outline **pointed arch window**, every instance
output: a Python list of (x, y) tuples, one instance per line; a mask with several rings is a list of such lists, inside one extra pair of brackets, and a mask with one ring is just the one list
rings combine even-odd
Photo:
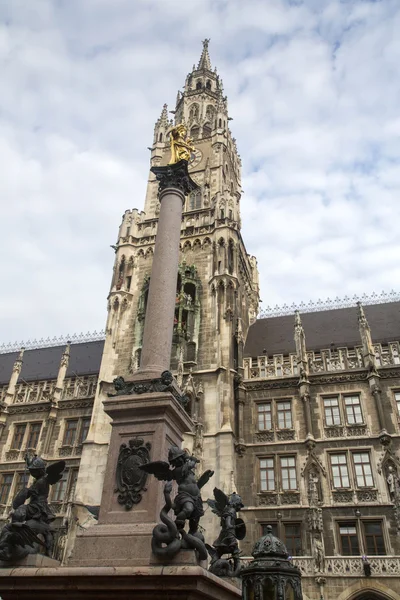
[(210, 137), (211, 135), (211, 128), (210, 123), (205, 123), (203, 127), (202, 136), (203, 138)]
[(198, 82), (197, 80), (196, 86), (196, 90), (201, 90), (202, 88), (202, 84), (200, 80)]
[(193, 140), (197, 140), (199, 137), (200, 132), (200, 128), (197, 126), (195, 126), (191, 128), (190, 132), (190, 136)]
[(189, 197), (189, 210), (193, 210), (200, 209), (201, 207), (201, 191), (202, 190), (199, 189), (192, 191)]
[(163, 140), (163, 135), (161, 132), (159, 135), (159, 142), (162, 142)]
[(206, 84), (206, 88), (207, 90), (211, 90), (211, 81), (209, 80), (207, 80)]

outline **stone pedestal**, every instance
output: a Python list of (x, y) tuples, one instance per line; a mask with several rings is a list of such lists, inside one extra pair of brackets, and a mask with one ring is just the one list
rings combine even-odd
[(106, 566), (149, 565), (151, 558), (151, 544), (152, 530), (159, 521), (160, 511), (164, 503), (163, 484), (150, 474), (141, 493), (142, 499), (130, 509), (118, 502), (118, 492), (116, 492), (116, 471), (120, 447), (124, 443), (128, 445), (130, 440), (142, 439), (145, 444), (150, 443), (150, 461), (167, 460), (169, 448), (173, 445), (181, 446), (184, 432), (193, 429), (191, 419), (171, 393), (150, 393), (138, 395), (109, 397), (104, 403), (105, 411), (113, 418), (112, 431), (98, 524), (77, 535), (73, 554), (67, 564), (71, 566)]
[[(22, 559), (16, 563), (11, 567), (16, 568), (23, 568), (28, 567), (33, 568), (52, 567), (54, 568), (60, 566), (60, 562), (47, 556), (40, 554), (31, 554)], [(10, 569), (10, 564), (4, 561), (0, 561), (0, 577), (1, 575), (1, 569)]]
[(123, 567), (72, 568), (68, 567), (29, 569), (5, 569), (0, 572), (0, 595), (3, 600), (83, 600), (130, 600), (134, 598), (142, 600), (158, 600), (163, 597), (169, 600), (239, 600), (242, 594), (237, 587), (211, 574), (198, 566), (160, 566), (158, 567)]

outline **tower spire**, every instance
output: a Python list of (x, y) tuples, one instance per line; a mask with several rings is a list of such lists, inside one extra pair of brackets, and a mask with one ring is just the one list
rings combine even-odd
[(197, 70), (201, 70), (204, 69), (208, 70), (212, 70), (210, 58), (208, 50), (208, 46), (210, 39), (206, 39), (202, 41), (203, 45), (203, 48), (201, 56), (199, 61)]

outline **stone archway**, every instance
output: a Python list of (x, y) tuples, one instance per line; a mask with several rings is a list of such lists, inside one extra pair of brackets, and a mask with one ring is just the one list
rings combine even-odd
[(368, 581), (364, 579), (361, 579), (341, 593), (337, 599), (338, 600), (398, 600), (399, 595), (386, 585), (384, 585), (378, 581)]

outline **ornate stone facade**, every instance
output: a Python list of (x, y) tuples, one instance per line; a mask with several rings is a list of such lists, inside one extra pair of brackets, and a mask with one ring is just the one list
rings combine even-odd
[[(272, 315), (256, 320), (259, 300), (257, 262), (247, 252), (240, 233), (241, 161), (229, 128), (228, 106), (219, 74), (212, 69), (206, 42), (198, 65), (189, 73), (174, 108), (175, 122), (185, 121), (196, 148), (188, 170), (199, 187), (186, 197), (181, 228), (181, 253), (177, 282), (171, 369), (188, 401), (186, 408), (195, 422), (195, 431), (185, 437), (185, 446), (199, 458), (202, 468), (215, 468), (215, 476), (204, 490), (204, 497), (211, 497), (214, 485), (228, 493), (236, 491), (243, 497), (248, 535), (241, 545), (245, 557), (268, 524), (287, 545), (303, 575), (303, 589), (308, 600), (356, 598), (358, 590), (376, 590), (393, 599), (399, 594), (400, 528), (400, 331), (398, 298), (377, 298), (377, 304), (356, 308), (351, 300), (338, 307), (298, 307), (300, 312), (275, 311)], [(91, 336), (26, 344), (26, 350), (5, 346), (0, 357), (0, 517), (5, 520), (16, 492), (23, 486), (23, 461), (26, 451), (37, 452), (48, 460), (66, 459), (66, 475), (51, 497), (59, 532), (55, 555), (66, 563), (72, 550), (76, 529), (89, 527), (96, 519), (84, 506), (99, 506), (111, 429), (102, 404), (118, 375), (128, 380), (139, 366), (150, 274), (160, 206), (156, 176), (151, 172), (143, 210), (126, 210), (118, 233), (105, 332)], [(172, 125), (165, 105), (155, 127), (149, 167), (165, 166), (169, 160), (168, 132)], [(209, 539), (215, 539), (218, 525), (209, 510), (202, 521)], [(362, 555), (367, 555), (372, 571), (367, 586), (358, 582), (365, 572)]]

